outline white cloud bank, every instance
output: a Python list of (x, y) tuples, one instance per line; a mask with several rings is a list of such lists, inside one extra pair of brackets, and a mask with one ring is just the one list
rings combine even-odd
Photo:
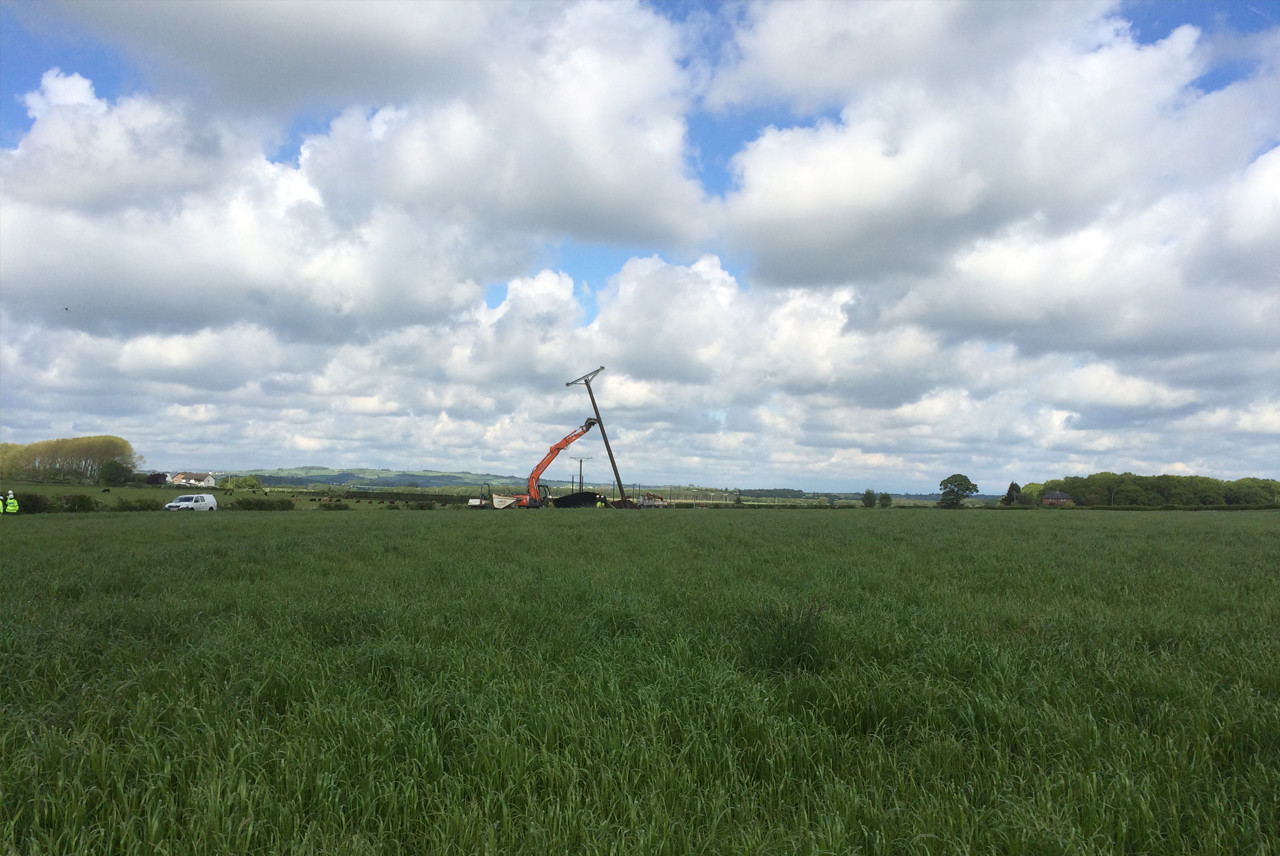
[[(726, 26), (723, 54), (698, 53), (700, 17), (680, 25), (637, 3), (69, 4), (49, 8), (152, 69), (153, 89), (107, 98), (66, 62), (24, 97), (32, 125), (14, 148), (0, 152), (0, 391), (5, 442), (95, 433), (124, 435), (155, 466), (217, 468), (330, 464), (522, 473), (590, 410), (583, 391), (564, 382), (606, 364), (596, 386), (624, 480), (722, 485), (925, 491), (959, 470), (993, 493), (1008, 484), (1100, 470), (1275, 476), (1280, 453), (1280, 147), (1280, 30), (1266, 30), (1225, 46), (1186, 26), (1156, 44), (1140, 44), (1110, 3), (757, 3)], [(720, 120), (763, 105), (777, 116), (738, 142), (731, 189), (717, 197), (698, 178), (691, 119)], [(650, 246), (595, 292), (538, 262), (563, 242)], [(295, 162), (273, 163), (268, 154), (299, 112), (321, 106), (333, 118), (302, 141)], [(1245, 74), (1210, 92), (1199, 83), (1228, 46)], [(506, 299), (490, 308), (484, 288), (501, 283)]]

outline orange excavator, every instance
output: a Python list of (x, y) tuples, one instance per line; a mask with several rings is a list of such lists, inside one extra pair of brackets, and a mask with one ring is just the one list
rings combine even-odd
[(499, 508), (515, 505), (526, 508), (540, 508), (550, 504), (549, 494), (546, 487), (539, 484), (540, 477), (562, 451), (597, 425), (599, 420), (590, 417), (582, 425), (575, 429), (555, 444), (551, 446), (547, 454), (529, 474), (526, 494), (504, 495), (492, 494), (493, 506)]

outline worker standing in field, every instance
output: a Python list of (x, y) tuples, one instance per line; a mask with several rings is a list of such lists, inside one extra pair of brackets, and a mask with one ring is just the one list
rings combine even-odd
[(14, 496), (13, 491), (9, 489), (5, 503), (4, 513), (15, 514), (19, 512), (19, 506), (18, 502)]

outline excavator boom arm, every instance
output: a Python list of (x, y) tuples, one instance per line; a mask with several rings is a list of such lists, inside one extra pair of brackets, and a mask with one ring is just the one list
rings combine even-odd
[(531, 472), (528, 479), (528, 494), (531, 501), (536, 501), (538, 497), (538, 482), (541, 476), (559, 454), (562, 451), (586, 433), (599, 422), (596, 418), (588, 418), (584, 424), (575, 429), (551, 447), (547, 454)]

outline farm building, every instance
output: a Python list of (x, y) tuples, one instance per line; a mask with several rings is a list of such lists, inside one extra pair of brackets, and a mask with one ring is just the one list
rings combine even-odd
[(211, 473), (200, 474), (183, 472), (171, 474), (170, 480), (172, 484), (197, 487), (216, 487), (216, 481)]
[(1041, 498), (1041, 504), (1045, 506), (1062, 506), (1072, 501), (1072, 496), (1061, 491), (1054, 490), (1044, 494)]

